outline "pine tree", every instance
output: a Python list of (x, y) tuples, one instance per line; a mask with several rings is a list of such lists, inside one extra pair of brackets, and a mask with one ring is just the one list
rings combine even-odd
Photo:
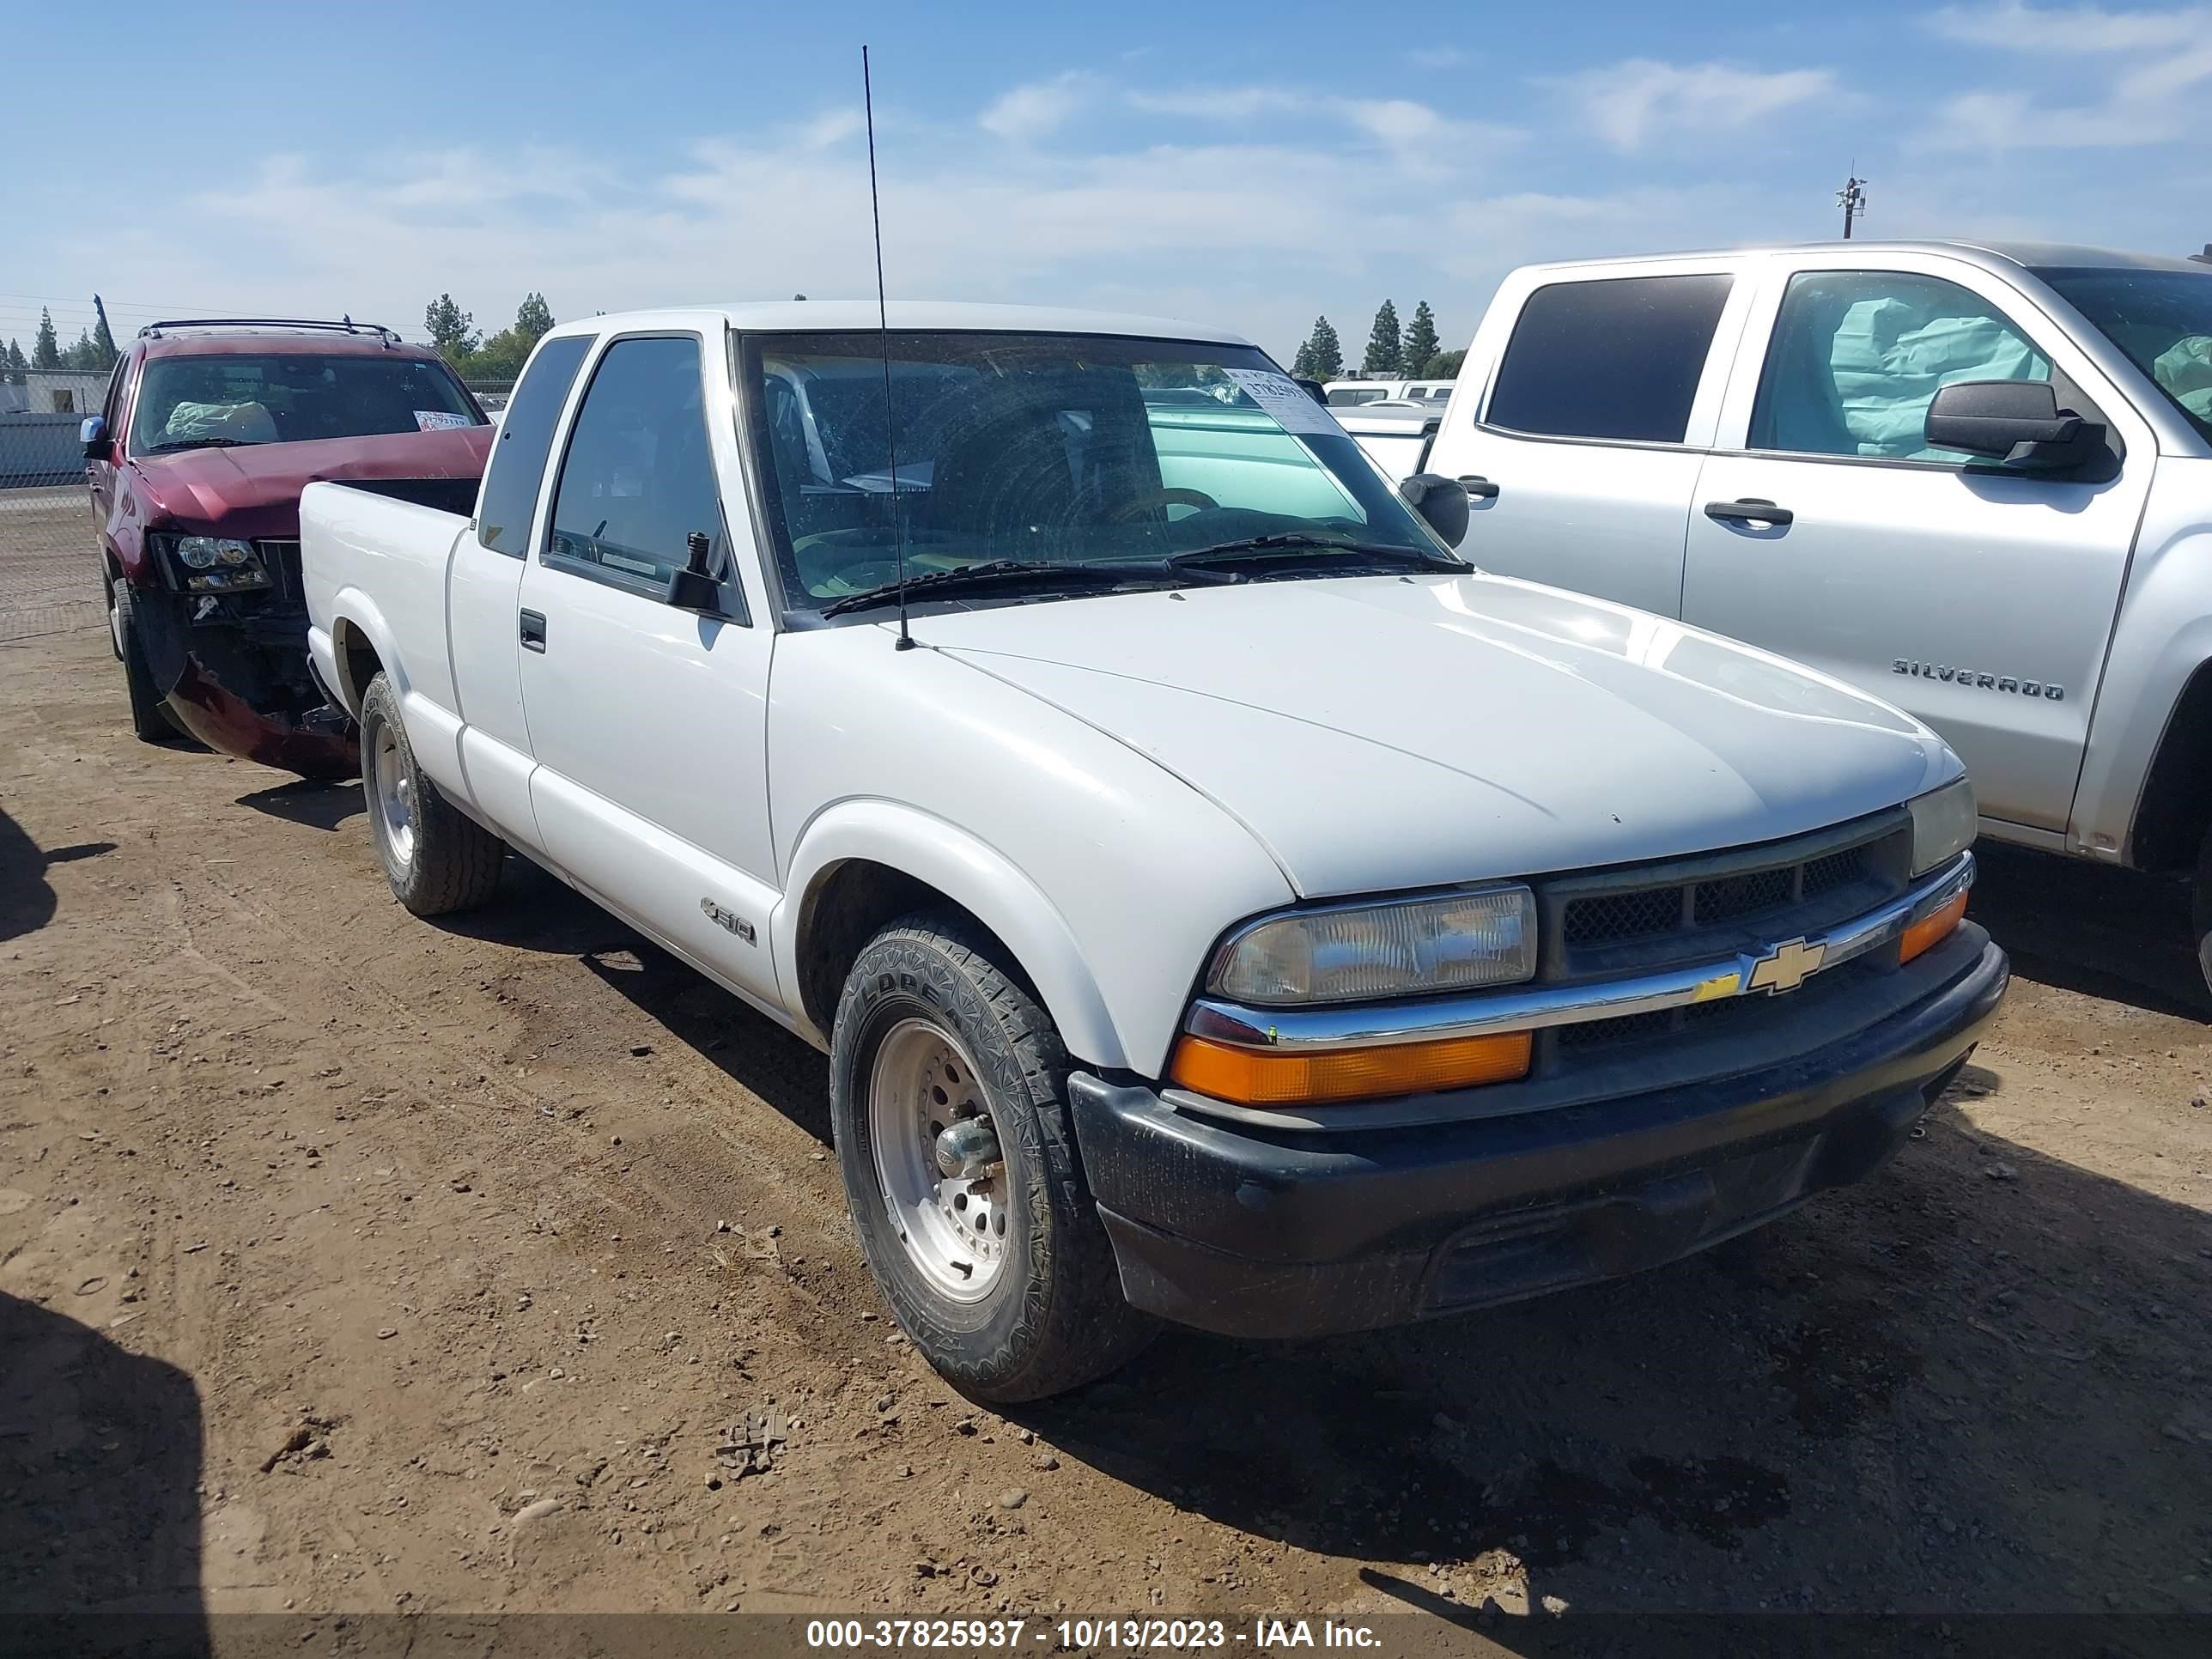
[(1426, 376), (1426, 364), (1440, 351), (1440, 343), (1429, 303), (1424, 300), (1418, 302), (1412, 318), (1405, 326), (1400, 357), (1402, 372), (1410, 376)]
[(1458, 378), (1467, 351), (1463, 348), (1438, 353), (1430, 358), (1421, 371), (1421, 378), (1449, 380)]
[(63, 368), (83, 371), (100, 368), (99, 349), (88, 329), (81, 329), (79, 338), (63, 355)]
[(542, 294), (533, 291), (527, 295), (519, 307), (514, 326), (515, 331), (533, 343), (555, 325), (555, 319)]
[(27, 367), (27, 362), (17, 341), (10, 337), (4, 351), (0, 353), (0, 367), (3, 367), (9, 372), (0, 377), (0, 380), (10, 385), (20, 386), (25, 384), (24, 377), (21, 372)]
[(424, 325), (431, 343), (448, 362), (458, 365), (477, 349), (481, 337), (474, 327), (471, 315), (461, 310), (449, 294), (443, 294), (425, 309)]
[(1376, 313), (1361, 367), (1362, 375), (1368, 377), (1394, 377), (1401, 373), (1401, 326), (1394, 303), (1386, 298)]
[(1308, 341), (1300, 348), (1297, 362), (1304, 366), (1300, 372), (1309, 378), (1325, 382), (1340, 377), (1343, 368), (1340, 343), (1337, 333), (1325, 316), (1317, 317)]
[(31, 366), (41, 369), (52, 369), (61, 368), (61, 354), (56, 332), (49, 311), (42, 307), (40, 320), (34, 339)]

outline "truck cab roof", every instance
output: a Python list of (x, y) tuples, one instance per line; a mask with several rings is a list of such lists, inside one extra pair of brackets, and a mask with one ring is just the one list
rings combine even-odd
[(743, 301), (622, 312), (580, 319), (556, 326), (552, 335), (593, 334), (692, 327), (717, 323), (741, 331), (779, 332), (872, 331), (886, 321), (892, 330), (1101, 335), (1249, 345), (1244, 337), (1217, 327), (1165, 318), (1055, 307), (928, 301), (890, 301), (881, 317), (875, 300), (847, 299), (799, 301)]
[(1755, 244), (1735, 247), (1685, 250), (1598, 258), (1536, 262), (1527, 270), (1585, 270), (1609, 265), (1642, 265), (1677, 259), (1705, 261), (1752, 258), (1769, 254), (1830, 251), (1858, 264), (1873, 256), (1893, 253), (1948, 254), (1984, 264), (2029, 269), (2073, 268), (2165, 270), (2205, 274), (2203, 260), (2079, 245), (2014, 240), (1853, 239), (1793, 243)]

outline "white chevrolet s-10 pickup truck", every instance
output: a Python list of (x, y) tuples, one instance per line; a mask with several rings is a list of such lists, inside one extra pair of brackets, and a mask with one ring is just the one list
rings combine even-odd
[(1330, 416), (1249, 343), (1189, 325), (1042, 310), (951, 306), (805, 302), (596, 316), (546, 336), (519, 383), (478, 491), (430, 481), (309, 486), (301, 506), (313, 669), (360, 724), (371, 835), (397, 896), (426, 915), (490, 898), (511, 846), (828, 1054), (836, 1155), (861, 1246), (899, 1324), (946, 1377), (976, 1398), (1014, 1401), (1076, 1386), (1133, 1354), (1161, 1318), (1249, 1337), (1363, 1328), (1500, 1302), (1668, 1261), (1776, 1216), (1878, 1165), (1964, 1063), (2008, 983), (2004, 954), (1964, 917), (1976, 807), (1957, 759), (1925, 726), (1861, 690), (1672, 620), (1472, 569), (1455, 556), (1467, 494), (1425, 478), (1394, 489)]

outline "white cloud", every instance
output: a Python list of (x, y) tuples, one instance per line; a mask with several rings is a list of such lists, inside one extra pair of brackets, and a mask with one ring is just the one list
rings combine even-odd
[(1738, 131), (1808, 100), (1838, 94), (1836, 78), (1826, 70), (1793, 70), (1763, 73), (1714, 63), (1685, 65), (1637, 58), (1588, 71), (1559, 82), (1578, 105), (1586, 121), (1609, 147), (1624, 153), (1639, 149), (1656, 134), (1687, 131), (1711, 133)]
[(1016, 87), (993, 102), (977, 119), (981, 128), (1008, 142), (1026, 143), (1045, 136), (1062, 125), (1091, 100), (1094, 88), (1090, 77), (1079, 71), (1068, 71), (1050, 80)]
[(1934, 147), (1998, 152), (2015, 150), (2126, 147), (2173, 143), (2202, 132), (2206, 124), (2201, 88), (2212, 81), (2212, 44), (2197, 36), (2186, 51), (2170, 47), (2111, 79), (2094, 101), (2052, 104), (2020, 88), (1980, 89), (1958, 94), (1945, 104), (1927, 140)]
[(2017, 52), (2063, 56), (2163, 50), (2203, 40), (2212, 22), (2212, 12), (2196, 8), (2160, 11), (2107, 11), (2095, 7), (2045, 8), (2022, 3), (2022, 0), (2000, 0), (2000, 3), (1976, 6), (1946, 5), (1923, 21), (1937, 34), (1962, 43)]
[(1407, 99), (1360, 99), (1277, 85), (1192, 86), (1160, 91), (1133, 89), (1123, 94), (1128, 106), (1146, 113), (1209, 122), (1258, 124), (1269, 116), (1278, 119), (1261, 129), (1270, 137), (1283, 137), (1291, 131), (1288, 120), (1325, 121), (1343, 125), (1391, 152), (1398, 163), (1430, 176), (1481, 160), (1484, 150), (1516, 143), (1523, 136), (1513, 128), (1446, 116), (1427, 104)]

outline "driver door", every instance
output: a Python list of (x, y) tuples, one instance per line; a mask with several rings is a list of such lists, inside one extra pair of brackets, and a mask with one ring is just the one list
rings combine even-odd
[[(724, 490), (742, 502), (734, 420), (725, 377), (709, 374), (702, 337), (691, 332), (619, 336), (600, 347), (566, 436), (544, 532), (522, 577), (517, 620), (523, 702), (537, 768), (531, 776), (531, 799), (549, 857), (601, 902), (732, 988), (773, 1003), (778, 995), (766, 924), (776, 892), (765, 787), (766, 697), (773, 632), (756, 622), (732, 556), (732, 526), (749, 534), (748, 516), (723, 514)], [(674, 610), (665, 599), (669, 574), (686, 564), (686, 538), (696, 531), (709, 538), (710, 568), (721, 574), (718, 616)]]

